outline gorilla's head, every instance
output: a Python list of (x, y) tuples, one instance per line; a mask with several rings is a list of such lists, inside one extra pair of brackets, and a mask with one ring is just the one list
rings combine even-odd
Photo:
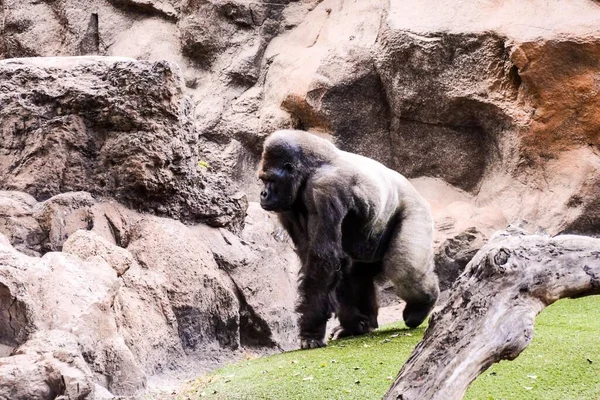
[(268, 211), (282, 212), (290, 210), (302, 194), (303, 187), (306, 181), (318, 168), (332, 159), (337, 150), (330, 142), (310, 133), (294, 130), (281, 130), (275, 132), (268, 137), (264, 145), (258, 176), (264, 185), (260, 198), (262, 208)]
[(288, 141), (282, 140), (278, 141), (271, 141), (266, 143), (263, 152), (258, 176), (264, 186), (260, 195), (260, 203), (262, 208), (268, 211), (281, 212), (287, 211), (291, 209), (298, 196), (299, 190), (304, 179), (301, 170), (300, 156), (298, 148)]

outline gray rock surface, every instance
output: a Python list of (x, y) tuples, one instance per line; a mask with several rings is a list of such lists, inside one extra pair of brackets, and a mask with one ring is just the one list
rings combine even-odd
[(45, 201), (34, 207), (34, 216), (38, 222), (41, 229), (46, 235), (42, 250), (44, 253), (50, 251), (61, 251), (64, 243), (69, 236), (79, 229), (91, 229), (93, 226), (93, 218), (92, 207), (96, 202), (90, 194), (86, 192), (72, 192), (57, 195)]
[[(0, 284), (3, 302), (11, 305), (2, 315), (7, 330), (0, 337), (4, 345), (25, 345), (37, 336), (43, 342), (48, 339), (41, 331), (59, 330), (73, 335), (77, 341), (77, 347), (97, 380), (116, 393), (131, 394), (145, 386), (145, 376), (118, 333), (111, 307), (119, 289), (120, 283), (114, 270), (101, 258), (95, 258), (85, 262), (71, 255), (54, 252), (47, 253), (42, 258), (30, 257), (20, 254), (5, 240), (0, 245)], [(54, 342), (50, 341), (47, 347), (51, 348)]]
[(34, 216), (33, 207), (37, 202), (33, 197), (24, 193), (20, 192), (0, 191), (0, 233), (6, 236), (15, 248), (28, 255), (40, 255), (43, 250), (43, 244), (47, 235), (43, 232), (37, 220)]
[(92, 372), (86, 363), (80, 350), (75, 336), (64, 331), (55, 330), (45, 331), (37, 331), (26, 343), (17, 348), (10, 357), (0, 359), (0, 374), (3, 378), (0, 384), (0, 393), (7, 394), (9, 399), (54, 399), (62, 395), (68, 399), (81, 400), (93, 397), (95, 393), (95, 389)]
[(193, 109), (183, 89), (183, 81), (178, 66), (167, 62), (140, 62), (118, 58), (52, 58), (0, 61), (0, 123), (4, 136), (0, 146), (0, 189), (27, 191), (40, 201), (64, 192), (85, 190), (96, 195), (110, 196), (133, 208), (188, 221), (204, 222), (238, 231), (243, 221), (246, 204), (243, 196), (235, 194), (235, 188), (210, 172), (202, 171), (197, 147), (198, 135), (193, 123)]
[(131, 267), (135, 265), (135, 260), (130, 252), (120, 247), (116, 246), (93, 231), (83, 230), (78, 230), (70, 235), (63, 245), (62, 251), (66, 253), (72, 254), (77, 256), (84, 261), (94, 257), (100, 257), (106, 261), (116, 272), (117, 276), (121, 276), (128, 271)]
[(276, 221), (276, 217), (262, 210), (258, 203), (250, 203), (245, 229), (239, 237), (223, 229), (217, 230), (200, 224), (193, 228), (194, 233), (204, 241), (211, 250), (219, 267), (231, 278), (235, 285), (235, 290), (240, 302), (240, 342), (242, 346), (251, 348), (272, 347), (288, 350), (297, 348), (296, 316), (294, 308), (296, 299), (296, 280), (299, 264), (297, 257), (289, 245), (287, 236)]
[(178, 334), (183, 349), (190, 352), (207, 350), (221, 347), (235, 349), (239, 348), (239, 304), (230, 280), (219, 270), (211, 252), (203, 241), (189, 233), (189, 228), (178, 222), (166, 219), (157, 221), (143, 219), (132, 228), (131, 240), (127, 249), (135, 258), (142, 268), (158, 273), (164, 278), (164, 289), (170, 303)]
[(92, 230), (111, 242), (125, 248), (129, 240), (127, 224), (135, 220), (134, 215), (125, 208), (112, 201), (98, 202), (87, 192), (74, 192), (57, 195), (43, 202), (38, 203), (34, 198), (21, 192), (7, 191), (0, 191), (0, 232), (7, 236), (10, 243), (20, 252), (33, 256), (39, 256), (50, 251), (61, 251), (64, 243), (69, 236), (78, 230)]
[(468, 263), (487, 241), (487, 237), (475, 228), (472, 227), (453, 237), (449, 238), (444, 241), (436, 252), (435, 257), (436, 272), (438, 275), (440, 283), (440, 289), (442, 292), (450, 289), (452, 285), (463, 271)]
[[(296, 264), (295, 255), (271, 217), (254, 204), (241, 238), (226, 229), (203, 225), (187, 226), (175, 220), (139, 214), (113, 202), (96, 201), (88, 192), (63, 193), (40, 203), (20, 192), (3, 192), (0, 198), (14, 201), (13, 207), (22, 206), (36, 223), (36, 230), (43, 239), (36, 257), (25, 255), (13, 248), (10, 242), (23, 245), (17, 236), (0, 236), (0, 310), (0, 342), (3, 354), (10, 357), (0, 367), (24, 383), (0, 387), (0, 396), (52, 398), (60, 394), (74, 398), (94, 398), (98, 387), (117, 395), (132, 395), (145, 388), (148, 375), (165, 374), (178, 371), (199, 373), (248, 351), (261, 353), (296, 348), (296, 317), (294, 312)], [(67, 371), (50, 356), (41, 359), (18, 352), (27, 344), (46, 351), (64, 346), (52, 339), (61, 335), (73, 339), (83, 361)], [(76, 396), (68, 391), (83, 379), (87, 383)], [(31, 344), (34, 337), (50, 340), (36, 347)], [(0, 214), (0, 222), (6, 222), (15, 216)], [(71, 379), (76, 383), (63, 385)]]

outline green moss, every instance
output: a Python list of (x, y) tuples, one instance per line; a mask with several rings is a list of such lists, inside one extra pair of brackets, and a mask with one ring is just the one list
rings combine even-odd
[(203, 168), (208, 169), (210, 168), (210, 164), (208, 162), (201, 160), (198, 163), (198, 167), (199, 167)]
[[(422, 337), (425, 328), (407, 330), (402, 323), (387, 326), (370, 335), (331, 342), (327, 348), (305, 351), (295, 351), (247, 361), (225, 367), (208, 376), (191, 383), (188, 389), (180, 395), (179, 399), (305, 399), (310, 400), (333, 399), (380, 399), (415, 346)], [(533, 342), (515, 361), (496, 364), (477, 379), (467, 393), (466, 399), (600, 399), (600, 296), (575, 300), (563, 300), (545, 310), (537, 319)]]

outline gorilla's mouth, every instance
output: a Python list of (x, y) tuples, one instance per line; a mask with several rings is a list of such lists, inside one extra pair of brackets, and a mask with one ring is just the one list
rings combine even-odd
[(266, 211), (277, 212), (283, 212), (287, 211), (291, 209), (287, 204), (281, 204), (281, 202), (272, 202), (262, 201), (261, 199), (260, 204), (262, 209)]
[(261, 202), (261, 208), (266, 211), (274, 211), (274, 208), (273, 207), (268, 205), (263, 205)]
[(266, 202), (261, 200), (260, 203), (262, 209), (266, 211), (276, 211), (277, 207), (277, 205), (271, 202)]

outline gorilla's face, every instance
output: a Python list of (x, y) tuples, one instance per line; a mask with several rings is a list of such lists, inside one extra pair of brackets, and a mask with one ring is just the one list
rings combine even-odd
[(298, 178), (295, 173), (295, 167), (290, 162), (286, 162), (279, 165), (272, 165), (264, 164), (259, 172), (259, 178), (263, 183), (264, 186), (260, 194), (260, 203), (262, 208), (268, 211), (281, 212), (290, 210), (296, 199), (298, 188)]

